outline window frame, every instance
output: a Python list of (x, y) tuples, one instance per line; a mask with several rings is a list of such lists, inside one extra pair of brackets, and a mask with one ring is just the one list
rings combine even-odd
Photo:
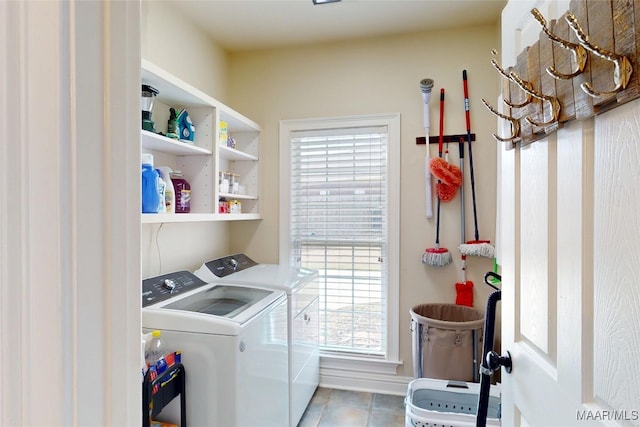
[(291, 133), (297, 131), (318, 130), (343, 128), (386, 126), (388, 131), (387, 176), (388, 211), (387, 226), (387, 264), (386, 268), (387, 296), (386, 306), (387, 316), (385, 358), (363, 356), (353, 357), (353, 354), (332, 352), (322, 356), (331, 358), (334, 365), (337, 359), (353, 362), (365, 360), (369, 362), (370, 370), (376, 370), (373, 366), (377, 360), (384, 363), (379, 364), (382, 371), (389, 373), (399, 361), (399, 229), (400, 191), (400, 113), (383, 113), (352, 116), (281, 120), (279, 130), (280, 168), (280, 180), (279, 251), (280, 262), (288, 262), (290, 258), (290, 228), (291, 222), (289, 211), (291, 200), (290, 178), (291, 170)]

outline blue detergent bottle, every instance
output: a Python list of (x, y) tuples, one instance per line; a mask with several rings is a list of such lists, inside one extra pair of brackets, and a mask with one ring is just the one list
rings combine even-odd
[(142, 213), (158, 213), (159, 203), (158, 174), (153, 165), (153, 155), (148, 153), (142, 153), (142, 198)]

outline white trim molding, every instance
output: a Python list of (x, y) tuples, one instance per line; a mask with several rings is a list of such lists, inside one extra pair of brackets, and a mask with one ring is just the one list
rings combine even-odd
[(139, 185), (140, 1), (121, 2), (72, 0), (41, 2), (0, 2), (0, 92), (0, 186), (0, 359), (0, 426), (91, 425), (114, 426), (141, 424), (140, 348), (140, 218)]
[(320, 386), (330, 388), (360, 391), (385, 394), (402, 395), (406, 394), (409, 382), (414, 378), (397, 376), (397, 368), (402, 365), (403, 361), (374, 360), (355, 357), (350, 358), (342, 356), (338, 357), (324, 354), (320, 358)]

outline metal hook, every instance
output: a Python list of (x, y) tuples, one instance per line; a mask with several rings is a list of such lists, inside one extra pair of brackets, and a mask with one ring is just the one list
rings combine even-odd
[(543, 101), (546, 101), (550, 103), (552, 110), (552, 117), (550, 121), (544, 122), (535, 122), (529, 115), (525, 119), (532, 125), (540, 127), (546, 127), (558, 121), (561, 105), (557, 98), (542, 94), (534, 90), (531, 86), (526, 84), (513, 70), (510, 74), (512, 78), (520, 88), (532, 96)]
[[(518, 104), (511, 103), (510, 100), (504, 99), (503, 100), (504, 103), (511, 108), (521, 108), (529, 104), (532, 100), (530, 94), (525, 91), (526, 98), (522, 103)], [(493, 57), (490, 61), (494, 67), (502, 76), (511, 81), (513, 81), (509, 73), (504, 70), (497, 62)], [(497, 56), (497, 51), (493, 48), (490, 53), (494, 56)], [(529, 82), (525, 83), (530, 86)]]
[(496, 140), (503, 142), (515, 141), (515, 140), (519, 139), (520, 129), (520, 125), (519, 120), (509, 116), (503, 114), (496, 110), (493, 106), (488, 103), (485, 98), (482, 98), (482, 101), (486, 108), (499, 118), (509, 121), (511, 128), (511, 135), (505, 138), (498, 136), (495, 132), (493, 135)]
[(626, 88), (633, 70), (632, 66), (627, 57), (613, 52), (610, 52), (590, 42), (588, 37), (581, 27), (573, 13), (568, 12), (565, 18), (569, 25), (575, 33), (581, 45), (588, 50), (599, 57), (614, 63), (614, 72), (613, 79), (615, 86), (612, 90), (599, 92), (593, 89), (589, 83), (585, 82), (581, 84), (581, 88), (589, 95), (595, 98), (605, 95), (617, 92), (621, 89)]
[(567, 80), (575, 77), (584, 71), (587, 61), (588, 56), (584, 47), (579, 44), (573, 43), (560, 38), (549, 30), (545, 19), (536, 7), (531, 10), (531, 12), (534, 17), (540, 24), (544, 33), (553, 41), (557, 43), (564, 48), (570, 50), (573, 56), (574, 61), (577, 63), (577, 70), (569, 74), (564, 74), (557, 71), (553, 65), (546, 68), (548, 74), (557, 79), (563, 79)]

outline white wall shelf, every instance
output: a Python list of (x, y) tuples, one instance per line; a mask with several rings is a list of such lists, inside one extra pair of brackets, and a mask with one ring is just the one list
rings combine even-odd
[(192, 143), (169, 138), (146, 130), (141, 130), (141, 140), (142, 148), (147, 150), (164, 152), (165, 153), (179, 155), (207, 155), (211, 156), (213, 154), (211, 150), (197, 146)]
[(238, 200), (257, 200), (257, 196), (246, 195), (244, 194), (224, 193), (220, 193), (219, 197), (224, 198), (231, 200), (237, 199)]
[(215, 214), (199, 213), (177, 214), (145, 214), (142, 214), (141, 224), (148, 224), (173, 223), (213, 222), (214, 221), (231, 221), (254, 220), (258, 220), (262, 218), (259, 214), (244, 213), (238, 214)]
[(242, 151), (232, 148), (224, 146), (219, 146), (218, 151), (219, 149), (219, 154), (221, 159), (236, 161), (257, 161), (258, 159), (257, 157)]
[[(261, 128), (256, 123), (201, 91), (146, 60), (142, 60), (141, 79), (143, 84), (151, 85), (160, 92), (155, 100), (151, 118), (155, 124), (156, 131), (166, 133), (170, 107), (175, 108), (177, 112), (183, 109), (187, 111), (195, 127), (195, 139), (192, 143), (171, 139), (153, 132), (141, 130), (141, 147), (143, 152), (154, 154), (154, 167), (167, 166), (174, 170), (180, 170), (191, 187), (191, 212), (187, 214), (142, 214), (141, 223), (229, 221), (261, 219), (259, 208), (259, 151)], [(220, 192), (219, 177), (221, 172), (233, 172), (244, 194), (230, 194)], [(224, 199), (231, 200), (242, 200), (242, 214), (218, 213), (219, 200)], [(222, 121), (226, 122), (229, 135), (236, 141), (235, 149), (220, 144), (220, 125)]]

